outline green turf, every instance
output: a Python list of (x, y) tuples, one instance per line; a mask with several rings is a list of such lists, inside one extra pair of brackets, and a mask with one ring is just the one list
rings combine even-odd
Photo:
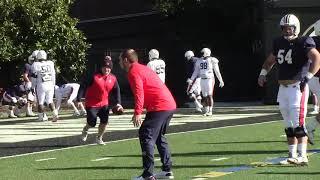
[[(174, 164), (173, 169), (175, 175), (175, 179), (182, 180), (192, 179), (195, 176), (214, 171), (222, 171), (228, 168), (243, 166), (252, 166), (251, 163), (256, 162), (263, 162), (270, 158), (282, 157), (286, 155), (287, 149), (285, 138), (280, 136), (284, 134), (281, 122), (280, 122), (224, 128), (170, 135), (168, 137), (172, 151)], [(0, 159), (0, 165), (1, 179), (64, 179), (128, 179), (142, 172), (141, 166), (140, 147), (136, 138), (132, 140), (110, 143), (104, 146), (91, 145), (77, 148), (43, 153), (5, 159)], [(283, 180), (288, 179), (292, 180), (309, 179), (320, 179), (320, 165), (319, 154), (310, 155), (310, 165), (307, 167), (295, 167), (291, 165), (284, 166), (276, 165), (270, 165), (263, 167), (256, 167), (219, 177), (213, 179), (224, 179), (241, 180), (246, 179), (259, 180), (264, 179)], [(105, 158), (110, 157), (111, 159), (96, 162), (90, 161), (99, 158)], [(36, 160), (45, 158), (57, 158), (53, 160), (38, 162)], [(210, 160), (224, 157), (229, 159), (219, 161), (212, 161)], [(317, 145), (311, 147), (311, 149), (319, 149), (320, 142), (316, 141)], [(159, 170), (161, 164), (160, 161), (156, 161), (156, 170)], [(156, 159), (159, 158), (157, 154)]]

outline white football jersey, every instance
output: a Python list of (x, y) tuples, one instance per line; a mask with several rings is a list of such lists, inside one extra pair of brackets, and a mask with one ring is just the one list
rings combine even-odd
[(166, 66), (164, 61), (161, 59), (156, 59), (151, 61), (146, 65), (149, 67), (155, 72), (156, 72), (162, 81), (165, 82), (165, 66)]
[(54, 84), (55, 82), (55, 70), (53, 61), (47, 60), (48, 61), (34, 62), (32, 65), (32, 73), (36, 75), (36, 84), (43, 84), (41, 83), (50, 84)]
[(57, 89), (56, 90), (57, 99), (59, 97), (63, 98), (70, 97), (76, 97), (80, 86), (80, 84), (76, 83), (66, 83), (68, 84), (64, 84)]
[(202, 79), (214, 78), (214, 74), (213, 69), (214, 71), (214, 65), (217, 65), (219, 61), (216, 58), (212, 57), (207, 57), (205, 58), (201, 58), (200, 60), (196, 61), (194, 72), (191, 79), (195, 79), (197, 77), (204, 78)]

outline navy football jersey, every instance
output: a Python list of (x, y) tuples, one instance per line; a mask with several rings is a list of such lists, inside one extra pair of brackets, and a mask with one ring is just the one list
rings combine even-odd
[(315, 43), (313, 39), (309, 37), (301, 37), (291, 40), (287, 40), (283, 37), (278, 37), (273, 42), (273, 54), (276, 58), (277, 63), (279, 68), (279, 73), (278, 80), (298, 80), (302, 79), (303, 75), (307, 72), (309, 67), (309, 63), (307, 54), (311, 48), (315, 48)]
[(7, 94), (8, 94), (13, 97), (18, 96), (18, 97), (22, 97), (25, 93), (26, 92), (22, 90), (19, 85), (15, 85), (12, 87), (10, 87), (5, 90)]
[[(316, 46), (316, 48), (320, 53), (320, 36), (314, 36), (312, 37), (315, 42)], [(320, 69), (315, 75), (315, 76), (320, 77)]]
[(197, 61), (198, 60), (202, 58), (195, 57), (191, 57), (191, 59), (187, 61), (187, 77), (190, 78), (191, 78), (192, 75), (194, 70), (195, 64)]
[(31, 69), (31, 64), (27, 63), (26, 63), (24, 67), (24, 73), (28, 74), (28, 77), (31, 77), (32, 72)]

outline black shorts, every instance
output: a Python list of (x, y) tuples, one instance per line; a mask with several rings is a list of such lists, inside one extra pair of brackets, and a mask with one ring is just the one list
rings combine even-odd
[(97, 121), (97, 117), (101, 118), (100, 119), (100, 123), (103, 124), (104, 124), (108, 123), (109, 113), (109, 108), (108, 106), (105, 106), (101, 107), (92, 107), (86, 108), (87, 114), (87, 122), (91, 127), (95, 127)]

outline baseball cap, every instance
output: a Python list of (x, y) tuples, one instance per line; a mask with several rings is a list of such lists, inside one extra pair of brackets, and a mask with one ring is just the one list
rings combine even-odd
[(112, 60), (110, 56), (105, 56), (104, 60), (101, 62), (101, 67), (109, 67), (111, 70), (113, 68), (113, 64)]

